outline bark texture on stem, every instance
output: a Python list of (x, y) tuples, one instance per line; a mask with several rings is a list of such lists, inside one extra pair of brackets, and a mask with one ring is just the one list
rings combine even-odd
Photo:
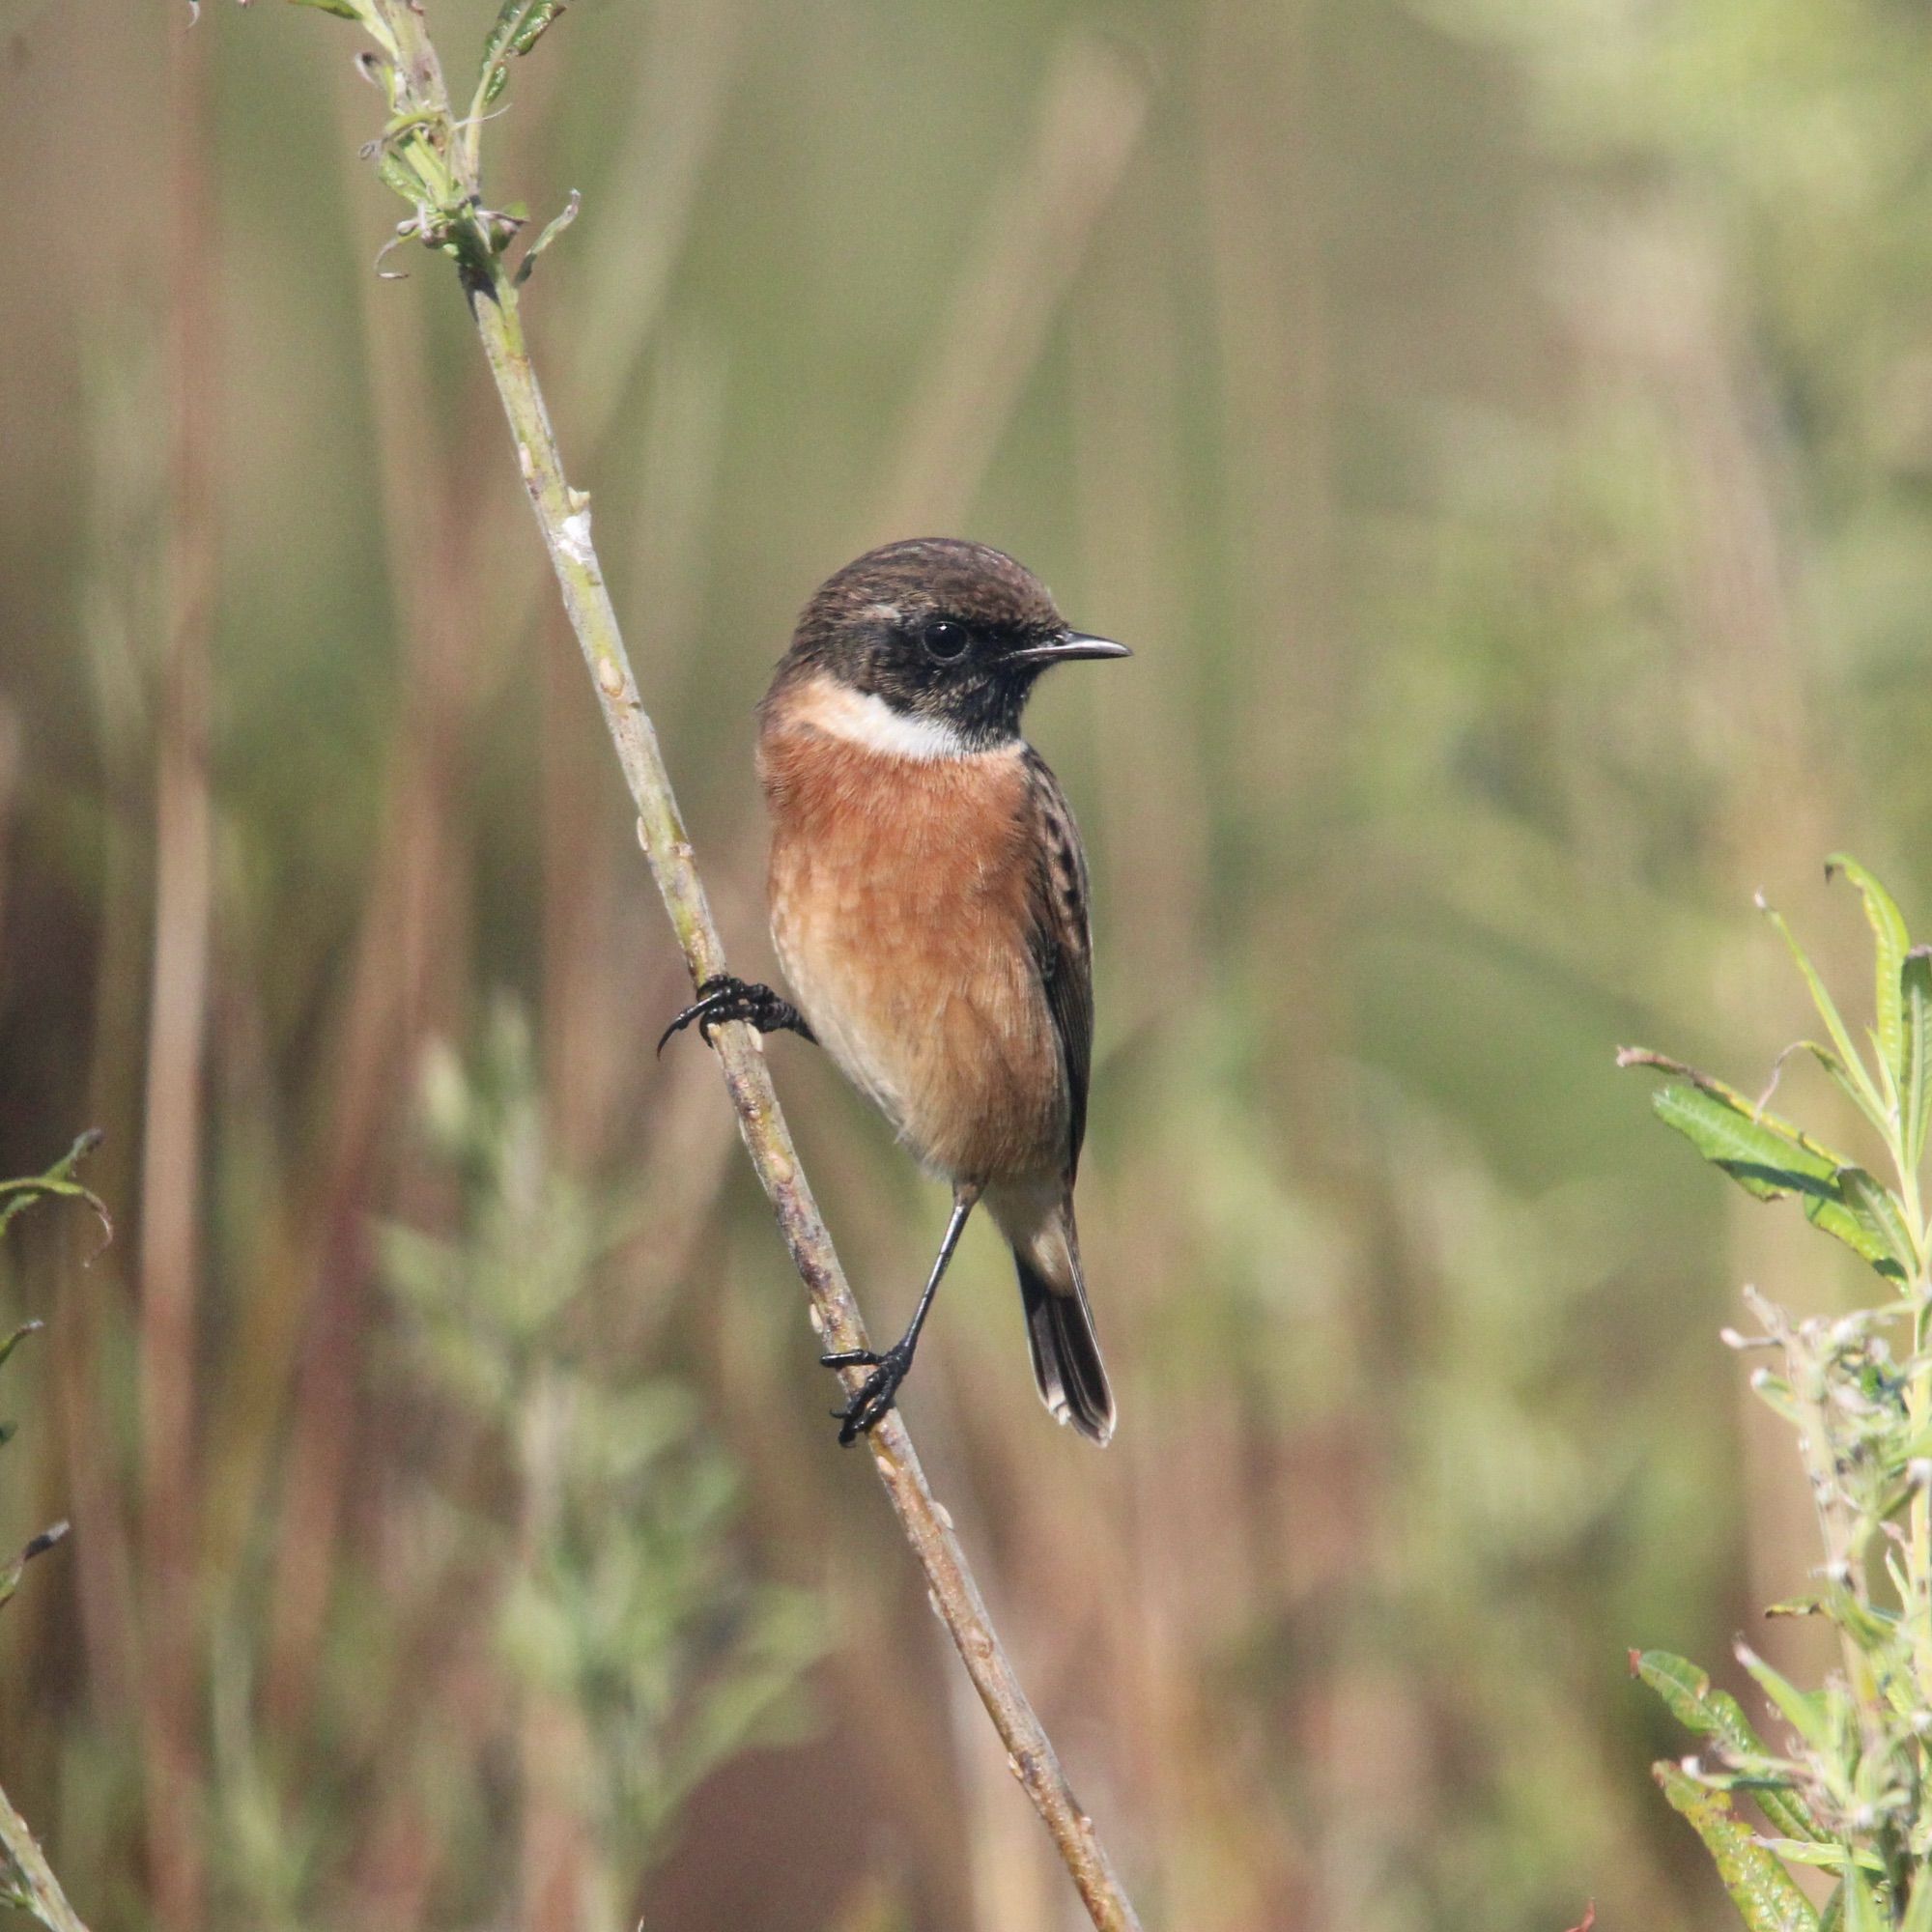
[[(412, 231), (455, 254), (473, 319), (512, 433), (521, 473), (639, 817), (639, 838), (696, 984), (725, 970), (724, 954), (650, 719), (644, 710), (593, 544), (589, 497), (570, 487), (522, 328), (517, 291), (497, 218), (481, 204), (473, 128), (467, 141), (457, 132), (437, 57), (415, 0), (368, 0), (372, 28), (394, 63), (388, 81), (401, 133), (392, 155), (452, 189), (419, 211)], [(1089, 1815), (1083, 1810), (1001, 1644), (949, 1517), (931, 1492), (902, 1420), (895, 1410), (867, 1437), (876, 1469), (926, 1577), (932, 1600), (1009, 1753), (1009, 1765), (1045, 1825), (1094, 1925), (1102, 1932), (1138, 1932), (1139, 1920)], [(755, 1031), (740, 1023), (717, 1031), (718, 1054), (745, 1143), (810, 1303), (814, 1325), (833, 1351), (868, 1346), (860, 1314), (792, 1144)], [(856, 1369), (843, 1376), (849, 1392), (864, 1378)]]

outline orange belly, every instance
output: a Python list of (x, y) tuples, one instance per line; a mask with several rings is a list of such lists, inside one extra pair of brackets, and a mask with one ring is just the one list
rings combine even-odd
[(1015, 752), (943, 758), (899, 757), (778, 719), (767, 722), (758, 758), (773, 821), (769, 885), (773, 940), (799, 1006), (842, 1070), (876, 1101), (925, 1165), (953, 1179), (986, 1181), (1060, 1173), (1065, 1165), (1069, 1112), (1060, 1045), (1030, 948), (1033, 850), (1026, 774)]

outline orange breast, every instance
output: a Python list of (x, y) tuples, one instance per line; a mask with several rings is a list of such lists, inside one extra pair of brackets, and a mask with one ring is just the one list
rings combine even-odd
[(767, 720), (758, 760), (773, 821), (769, 888), (774, 941), (797, 1002), (843, 1071), (874, 1098), (923, 1163), (954, 1179), (996, 1179), (1059, 1172), (1065, 1164), (1069, 1117), (1059, 1043), (1030, 952), (1031, 838), (1026, 774), (1015, 752), (925, 759), (890, 754), (781, 716)]

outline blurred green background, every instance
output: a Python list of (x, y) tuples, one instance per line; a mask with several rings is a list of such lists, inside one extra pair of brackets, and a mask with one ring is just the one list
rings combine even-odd
[[(810, 587), (871, 541), (950, 530), (1012, 549), (1134, 664), (1048, 681), (1031, 724), (1080, 810), (1094, 863), (1100, 1028), (1081, 1228), (1123, 1423), (1105, 1456), (1048, 1424), (1033, 1393), (1006, 1259), (973, 1230), (905, 1407), (1037, 1700), (1153, 1926), (1177, 1932), (1564, 1932), (1594, 1896), (1603, 1927), (1682, 1932), (1731, 1922), (1696, 1846), (1644, 1770), (1684, 1744), (1623, 1669), (1632, 1643), (1720, 1662), (1810, 1561), (1805, 1495), (1716, 1336), (1741, 1280), (1815, 1308), (1845, 1281), (1795, 1216), (1726, 1201), (1611, 1063), (1629, 1037), (1700, 1057), (1753, 1092), (1806, 1009), (1749, 896), (1761, 887), (1831, 962), (1860, 961), (1860, 914), (1818, 861), (1849, 845), (1925, 918), (1932, 743), (1932, 15), (1900, 0), (580, 0), (518, 71), (486, 151), (498, 196), (585, 209), (529, 287), (529, 329), (737, 966), (766, 975), (751, 709)], [(686, 990), (446, 264), (412, 250), (370, 270), (400, 211), (355, 151), (381, 125), (347, 23), (285, 8), (0, 0), (0, 1175), (40, 1171), (86, 1125), (118, 1239), (53, 1207), (21, 1220), (0, 1264), (0, 1320), (50, 1323), (11, 1368), (4, 1544), (71, 1514), (0, 1630), (0, 1768), (96, 1926), (1056, 1932), (1076, 1910), (955, 1664), (863, 1458), (838, 1452), (810, 1332), (705, 1054), (649, 1048)], [(909, 1308), (945, 1205), (816, 1055), (771, 1047), (805, 1154), (875, 1326)], [(430, 0), (446, 65), (468, 73), (485, 0)], [(1752, 1637), (1808, 1668), (1802, 1631)]]

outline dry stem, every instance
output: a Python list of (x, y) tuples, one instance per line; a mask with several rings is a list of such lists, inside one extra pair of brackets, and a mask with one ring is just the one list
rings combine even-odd
[(51, 1932), (88, 1932), (74, 1912), (26, 1823), (4, 1794), (0, 1791), (0, 1846), (17, 1883), (20, 1907), (32, 1913)]
[[(520, 469), (639, 817), (639, 835), (696, 983), (724, 971), (724, 955), (650, 720), (643, 708), (591, 537), (589, 498), (569, 487), (521, 325), (516, 285), (492, 216), (482, 206), (473, 139), (459, 140), (440, 69), (415, 0), (369, 0), (379, 39), (395, 49), (388, 79), (396, 119), (392, 154), (427, 174), (441, 174), (454, 190), (419, 212), (417, 233), (451, 247), (516, 445)], [(1009, 1765), (1037, 1810), (1100, 1932), (1138, 1932), (1139, 1921), (1089, 1816), (1082, 1810), (997, 1635), (947, 1513), (931, 1493), (901, 1418), (894, 1411), (867, 1437), (875, 1466), (930, 1586), (931, 1598), (1008, 1751)], [(755, 1031), (732, 1024), (717, 1034), (719, 1057), (745, 1143), (810, 1301), (815, 1328), (835, 1351), (866, 1348), (864, 1324), (792, 1145)]]

